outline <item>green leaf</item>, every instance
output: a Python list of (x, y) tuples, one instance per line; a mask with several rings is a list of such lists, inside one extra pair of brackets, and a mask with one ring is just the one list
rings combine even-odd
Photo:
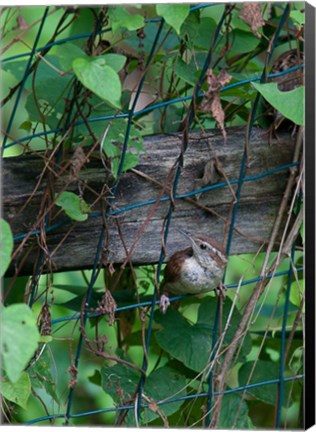
[(293, 353), (290, 358), (289, 367), (292, 373), (295, 374), (304, 373), (304, 348), (303, 346), (299, 346)]
[[(271, 361), (258, 360), (257, 362), (251, 361), (243, 364), (238, 373), (239, 385), (242, 386), (273, 380), (279, 378), (279, 368), (277, 364)], [(277, 401), (277, 384), (270, 384), (268, 385), (260, 385), (260, 386), (247, 389), (248, 394), (268, 404), (275, 405)], [(283, 403), (287, 405), (290, 388), (293, 384), (290, 382), (284, 382), (284, 394)], [(255, 366), (254, 370), (253, 370), (254, 364)]]
[(157, 344), (173, 357), (183, 362), (185, 366), (196, 371), (201, 371), (207, 364), (211, 350), (212, 344), (212, 331), (213, 327), (210, 325), (200, 325), (198, 324), (192, 325), (177, 311), (169, 309), (165, 315), (162, 315), (160, 311), (157, 311), (155, 315), (155, 321), (163, 325), (163, 329), (156, 333)]
[(101, 385), (104, 391), (110, 395), (116, 404), (120, 404), (124, 403), (124, 401), (132, 399), (133, 395), (134, 395), (138, 385), (140, 378), (141, 374), (134, 369), (131, 368), (119, 363), (111, 367), (107, 366), (101, 368)]
[[(213, 331), (213, 327), (216, 320), (217, 303), (217, 299), (209, 297), (203, 301), (199, 308), (198, 317), (198, 323), (211, 325)], [(227, 332), (223, 342), (223, 346), (228, 346), (234, 339), (235, 332), (239, 324), (241, 319), (241, 315), (235, 305), (231, 318)], [(243, 339), (242, 345), (240, 347), (240, 352), (238, 357), (238, 361), (245, 361), (245, 357), (250, 353), (252, 346), (252, 342), (251, 338), (248, 333)], [(222, 329), (224, 330), (227, 321), (233, 304), (231, 300), (227, 296), (223, 305), (221, 321), (222, 319)]]
[(107, 54), (97, 57), (104, 59), (107, 65), (111, 67), (115, 72), (119, 72), (122, 69), (126, 62), (127, 57), (123, 55), (110, 53), (111, 54)]
[(67, 71), (72, 70), (72, 62), (77, 58), (86, 56), (85, 52), (79, 47), (75, 44), (67, 43), (66, 47), (62, 45), (60, 46), (55, 47), (55, 52), (57, 53), (60, 64), (64, 71)]
[(57, 289), (65, 291), (76, 295), (80, 294), (84, 295), (85, 294), (87, 290), (87, 286), (85, 285), (79, 285), (75, 284), (75, 283), (71, 285), (63, 284), (55, 284), (54, 282), (53, 287), (55, 289)]
[[(153, 410), (146, 408), (142, 414), (142, 418), (145, 423), (148, 423), (160, 416), (154, 411), (155, 403), (169, 398), (185, 396), (187, 392), (183, 388), (186, 384), (186, 379), (176, 371), (168, 366), (165, 366), (154, 371), (147, 377), (144, 389), (144, 393), (151, 399)], [(140, 373), (133, 369), (124, 365), (118, 363), (111, 367), (106, 366), (101, 368), (101, 385), (104, 391), (109, 394), (117, 405), (121, 405), (125, 401), (131, 399), (135, 393), (140, 379)], [(184, 401), (179, 401), (168, 404), (168, 403), (159, 406), (159, 410), (166, 416), (173, 414), (180, 408)]]
[(40, 337), (36, 323), (36, 320), (31, 309), (25, 304), (14, 304), (3, 309), (2, 330), (2, 346), (3, 364), (6, 374), (11, 382), (16, 383), (20, 378), (22, 372), (33, 356), (38, 346), (38, 342)]
[(11, 259), (11, 255), (13, 251), (14, 243), (11, 228), (8, 222), (1, 218), (0, 221), (0, 229), (1, 237), (0, 241), (1, 251), (1, 262), (0, 277), (2, 277), (5, 273), (10, 263)]
[(179, 36), (180, 30), (183, 23), (189, 14), (189, 10), (190, 8), (189, 4), (156, 4), (156, 10), (158, 15), (163, 17), (166, 22), (172, 27), (173, 27)]
[(88, 56), (77, 58), (71, 63), (75, 74), (81, 83), (90, 90), (115, 108), (121, 108), (120, 100), (122, 91), (120, 78), (115, 70), (107, 64), (106, 60), (102, 56), (95, 58), (90, 58)]
[(52, 362), (49, 356), (48, 350), (46, 348), (39, 358), (29, 369), (29, 374), (31, 378), (31, 383), (34, 388), (43, 389), (58, 403), (59, 401), (58, 397), (56, 393), (56, 381), (55, 377), (53, 377), (51, 369)]
[[(290, 292), (290, 299), (291, 303), (298, 307), (299, 307), (303, 298), (304, 294), (304, 280), (298, 280), (298, 282), (296, 281), (292, 282)], [(299, 281), (299, 285), (298, 283)]]
[[(104, 141), (102, 143), (103, 150), (106, 156), (111, 159), (111, 172), (116, 179), (120, 162), (125, 135), (127, 123), (126, 119), (116, 119), (109, 129)], [(130, 129), (128, 142), (123, 165), (123, 172), (124, 172), (138, 165), (139, 157), (140, 153), (143, 148), (143, 138), (139, 130), (132, 125)]]
[(95, 57), (90, 57), (86, 55), (82, 50), (81, 52), (81, 56), (78, 52), (78, 55), (71, 55), (67, 60), (69, 63), (71, 60), (71, 66), (74, 59), (81, 57), (80, 58), (85, 58), (88, 62), (92, 60), (97, 61), (101, 65), (103, 64), (108, 66), (112, 68), (115, 72), (119, 72), (123, 67), (126, 62), (127, 57), (123, 55), (111, 53), (102, 55)]
[[(63, 191), (57, 199), (55, 204), (63, 209), (68, 216), (72, 219), (76, 221), (84, 221), (88, 219), (88, 214), (91, 210), (88, 204), (81, 198), (74, 193), (67, 191)], [(55, 198), (59, 195), (55, 193)]]
[[(124, 161), (123, 169), (123, 173), (124, 172), (137, 166), (139, 158), (138, 155), (134, 155), (130, 153), (126, 153)], [(119, 169), (120, 162), (120, 158), (116, 158), (112, 160), (111, 168), (112, 166), (112, 173), (114, 177), (116, 177)]]
[[(60, 77), (60, 73), (58, 71), (60, 68), (59, 57), (52, 55), (46, 55), (44, 59), (48, 61), (40, 61), (36, 70), (36, 83), (44, 82), (48, 79)], [(27, 65), (28, 60), (17, 60), (15, 61), (9, 61), (2, 64), (2, 68), (7, 71), (13, 74), (19, 82), (23, 78)], [(27, 79), (25, 85), (26, 89), (32, 92), (32, 79)]]
[(226, 430), (245, 429), (254, 429), (251, 420), (248, 415), (248, 407), (242, 393), (230, 394), (224, 394), (223, 399), (220, 415), (218, 428)]
[[(186, 384), (186, 379), (175, 370), (168, 366), (164, 366), (152, 372), (149, 376), (145, 384), (144, 391), (146, 395), (150, 397), (151, 401), (155, 403), (168, 399), (178, 398), (186, 395), (186, 389), (184, 388)], [(178, 411), (184, 402), (184, 400), (180, 401), (158, 405), (160, 411), (167, 417)], [(142, 417), (145, 423), (148, 423), (160, 416), (157, 413), (150, 409), (145, 409)]]
[(96, 385), (101, 386), (101, 375), (99, 370), (95, 370), (93, 375), (88, 377), (89, 382), (90, 382)]
[[(198, 372), (202, 370), (208, 362), (213, 343), (213, 331), (217, 306), (217, 299), (209, 297), (204, 299), (199, 308), (198, 319), (196, 323), (192, 324), (177, 311), (170, 309), (163, 316), (159, 310), (155, 314), (155, 321), (161, 325), (162, 329), (156, 332), (156, 338), (158, 345), (173, 357), (182, 362), (185, 366)], [(229, 344), (232, 340), (235, 331), (240, 320), (240, 313), (235, 309), (233, 313), (229, 328), (224, 341), (224, 346)], [(243, 342), (240, 353), (241, 359), (251, 351), (251, 340), (250, 336), (246, 336)], [(229, 314), (232, 303), (230, 299), (226, 298), (223, 307), (222, 322), (224, 327)]]
[(144, 27), (145, 22), (144, 21), (144, 17), (138, 14), (131, 14), (127, 11), (125, 7), (119, 6), (113, 6), (109, 8), (108, 12), (111, 22), (113, 35), (122, 28), (126, 28), (128, 30), (132, 31)]
[(30, 132), (32, 127), (32, 122), (28, 120), (24, 121), (19, 127), (19, 129), (26, 130), (28, 132)]
[(234, 29), (230, 34), (230, 38), (232, 45), (228, 53), (230, 57), (234, 56), (237, 54), (246, 53), (254, 51), (261, 41), (251, 33), (238, 29)]
[(305, 14), (297, 10), (292, 10), (290, 13), (290, 18), (296, 23), (297, 27), (300, 27), (304, 25), (305, 21)]
[(193, 62), (189, 64), (185, 63), (182, 59), (179, 59), (176, 64), (175, 71), (176, 75), (189, 84), (194, 87), (197, 81), (196, 69)]
[(26, 105), (25, 107), (29, 115), (29, 120), (37, 122), (43, 122), (43, 116), (44, 118), (45, 124), (53, 128), (57, 127), (64, 112), (65, 108), (65, 95), (72, 76), (54, 76), (53, 78), (48, 78), (44, 81), (35, 81), (35, 92), (32, 92), (28, 95)]
[(26, 372), (22, 372), (18, 380), (14, 384), (5, 377), (2, 377), (1, 386), (1, 393), (3, 397), (12, 402), (20, 406), (25, 409), (27, 408), (27, 402), (31, 393), (31, 381), (29, 376)]
[(293, 90), (285, 92), (279, 90), (277, 84), (278, 83), (268, 83), (266, 84), (252, 83), (255, 89), (260, 92), (263, 97), (278, 111), (285, 117), (299, 125), (304, 125), (304, 98), (305, 86), (300, 86)]
[[(215, 30), (217, 25), (216, 21), (211, 18), (201, 18), (200, 22), (196, 27), (197, 34), (196, 35), (192, 41), (195, 47), (200, 48), (207, 50), (209, 49), (212, 40), (213, 34)], [(181, 28), (181, 32), (187, 21), (188, 20), (186, 20), (184, 25)]]
[(185, 39), (188, 45), (188, 49), (194, 46), (196, 47), (196, 39), (198, 35), (199, 27), (201, 25), (201, 21), (199, 13), (199, 11), (192, 11), (194, 12), (190, 13), (184, 22), (181, 27), (180, 37), (181, 39)]

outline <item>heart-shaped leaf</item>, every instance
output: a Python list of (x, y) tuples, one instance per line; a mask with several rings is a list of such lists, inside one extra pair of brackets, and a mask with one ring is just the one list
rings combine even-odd
[(42, 389), (44, 388), (49, 395), (58, 403), (58, 397), (56, 393), (56, 380), (52, 373), (51, 364), (52, 359), (51, 359), (47, 349), (45, 349), (39, 359), (30, 367), (28, 371), (31, 378), (32, 387)]
[(1, 393), (3, 397), (12, 402), (20, 406), (25, 409), (27, 408), (27, 402), (29, 397), (31, 393), (31, 382), (29, 376), (26, 372), (22, 372), (17, 382), (13, 383), (5, 377), (2, 378), (1, 387)]
[(144, 17), (138, 14), (130, 14), (124, 7), (120, 6), (117, 6), (109, 8), (108, 12), (111, 22), (113, 35), (119, 30), (125, 28), (131, 31), (136, 30), (144, 26)]
[(74, 193), (68, 191), (64, 191), (58, 197), (55, 204), (63, 209), (68, 216), (72, 219), (78, 221), (84, 221), (88, 219), (88, 214), (91, 210), (88, 204), (81, 198)]
[(296, 124), (300, 125), (304, 125), (304, 95), (305, 87), (303, 86), (298, 87), (293, 90), (289, 91), (279, 91), (277, 83), (268, 83), (266, 84), (252, 83), (256, 90), (260, 92), (263, 97), (278, 111), (285, 117), (292, 121)]
[[(213, 331), (216, 318), (217, 300), (208, 296), (199, 307), (198, 319), (196, 323), (192, 324), (177, 311), (169, 309), (164, 316), (159, 310), (155, 314), (155, 321), (161, 325), (162, 329), (156, 332), (156, 337), (157, 343), (167, 352), (172, 356), (182, 362), (185, 366), (198, 372), (204, 369), (209, 360), (213, 344)], [(230, 343), (241, 317), (238, 311), (234, 308), (228, 331), (223, 341), (224, 346)], [(222, 313), (222, 325), (224, 329), (232, 304), (231, 300), (227, 297), (224, 303)], [(243, 357), (248, 354), (251, 349), (251, 340), (250, 336), (245, 336), (239, 356)]]
[(40, 335), (36, 324), (36, 320), (31, 309), (25, 304), (14, 304), (3, 309), (2, 326), (2, 347), (3, 365), (7, 376), (11, 382), (16, 383), (20, 378), (22, 372), (34, 354), (38, 346)]
[[(159, 409), (166, 417), (176, 412), (184, 402), (184, 400), (158, 405), (157, 402), (186, 395), (185, 385), (187, 380), (175, 370), (168, 366), (165, 366), (154, 371), (147, 377), (144, 389), (144, 392), (149, 399), (149, 407), (144, 410), (142, 414), (143, 422), (148, 423), (158, 417), (157, 408), (159, 405)], [(115, 403), (120, 404), (124, 401), (131, 399), (135, 393), (140, 379), (140, 373), (124, 365), (118, 363), (111, 367), (106, 366), (101, 369), (101, 385), (104, 391), (112, 397)]]
[(81, 83), (90, 90), (108, 103), (116, 108), (121, 108), (120, 100), (122, 91), (120, 78), (115, 70), (107, 64), (106, 60), (102, 57), (90, 58), (88, 56), (76, 58), (72, 63), (73, 71)]
[[(279, 369), (275, 362), (259, 360), (256, 362), (250, 361), (242, 365), (238, 374), (240, 386), (268, 381), (279, 378)], [(268, 404), (275, 405), (277, 401), (277, 384), (262, 385), (247, 389), (247, 393), (248, 393), (257, 399), (263, 401)], [(284, 382), (284, 392), (283, 403), (288, 404), (288, 398), (291, 387), (293, 384), (290, 382)]]
[(253, 425), (251, 420), (248, 416), (248, 407), (246, 402), (243, 397), (242, 393), (230, 394), (225, 394), (223, 397), (222, 408), (220, 414), (219, 423), (218, 428), (226, 430), (243, 429), (255, 429), (254, 425)]
[(169, 25), (174, 28), (178, 35), (180, 34), (180, 30), (183, 23), (189, 14), (190, 7), (189, 4), (157, 4), (156, 7), (157, 15), (162, 16)]

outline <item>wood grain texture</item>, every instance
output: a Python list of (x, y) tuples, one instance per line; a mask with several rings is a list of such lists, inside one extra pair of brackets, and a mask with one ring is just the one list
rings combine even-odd
[[(268, 240), (281, 200), (288, 175), (288, 169), (255, 180), (243, 182), (242, 190), (235, 225), (247, 238), (234, 231), (230, 254), (250, 253), (257, 251), (261, 243)], [(21, 157), (4, 159), (3, 164), (3, 216), (10, 224), (15, 236), (32, 230), (38, 218), (42, 198), (47, 182), (46, 175), (28, 205), (21, 211), (22, 207), (34, 190), (44, 166), (43, 158), (35, 154)], [(178, 194), (188, 193), (195, 190), (195, 181), (203, 176), (204, 167), (215, 153), (230, 181), (238, 180), (244, 149), (246, 132), (244, 128), (228, 128), (228, 141), (224, 146), (221, 133), (216, 130), (190, 133), (189, 145), (184, 157), (184, 163), (177, 189)], [(90, 217), (87, 221), (74, 224), (55, 205), (49, 223), (68, 222), (47, 233), (47, 244), (49, 256), (55, 271), (89, 268), (93, 265), (98, 240), (103, 221), (100, 216)], [(192, 232), (207, 234), (222, 243), (226, 224), (219, 218), (183, 199), (175, 199), (166, 252), (168, 257), (177, 250), (189, 246), (186, 239), (177, 231), (176, 227)], [(249, 159), (245, 177), (251, 177), (290, 163), (293, 155), (294, 141), (289, 134), (283, 133), (269, 145), (267, 132), (255, 128), (249, 146)], [(176, 134), (145, 137), (144, 149), (137, 170), (163, 184), (181, 154), (182, 136)], [(152, 203), (107, 217), (108, 241), (104, 246), (108, 262), (123, 263), (126, 255), (117, 227), (118, 221), (127, 248), (129, 249), (152, 208)], [(152, 264), (157, 262), (160, 254), (163, 223), (171, 201), (161, 201), (150, 219), (131, 257), (134, 264)], [(122, 176), (116, 196), (112, 203), (112, 210), (119, 210), (125, 207), (157, 199), (161, 190), (160, 186), (130, 171)], [(227, 185), (206, 192), (200, 196), (198, 203), (212, 209), (224, 218), (228, 219), (233, 195)], [(80, 172), (80, 178), (99, 194), (106, 184), (111, 185), (112, 181), (96, 154)], [(31, 274), (38, 247), (36, 236), (31, 236), (14, 264), (18, 264), (29, 246), (33, 243), (33, 249), (25, 260), (20, 274)], [(52, 181), (52, 193), (60, 191), (69, 179), (69, 172), (58, 179)], [(97, 198), (86, 187), (84, 197), (90, 204)], [(72, 181), (66, 190), (78, 192), (78, 181)], [(71, 227), (74, 227), (61, 246), (57, 247)], [(100, 214), (100, 202), (92, 210)], [(170, 187), (174, 177), (174, 170), (171, 176)], [(59, 210), (59, 216), (54, 217)]]

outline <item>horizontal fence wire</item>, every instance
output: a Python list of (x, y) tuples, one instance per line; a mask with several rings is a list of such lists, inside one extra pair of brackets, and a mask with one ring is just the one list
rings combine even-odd
[[(96, 410), (84, 412), (76, 414), (71, 414), (69, 418), (77, 418), (91, 415), (108, 413), (113, 412), (117, 412), (123, 410), (134, 410), (136, 406), (132, 405), (128, 405), (124, 406), (120, 406)], [(244, 386), (236, 387), (232, 389), (225, 390), (222, 394), (230, 394), (235, 393), (249, 389), (261, 387), (267, 385), (279, 384), (279, 379), (270, 379), (272, 380), (261, 381), (261, 382), (249, 384)], [(208, 392), (199, 393), (170, 399), (171, 400), (158, 401), (156, 402), (157, 406), (163, 405), (180, 401), (190, 400), (192, 399), (203, 398), (208, 396)], [(25, 422), (25, 425), (35, 424), (40, 422), (55, 419), (63, 419), (65, 415), (59, 414), (49, 415), (41, 417)], [(291, 382), (305, 378), (303, 374), (290, 377), (284, 377), (284, 382)], [(151, 406), (147, 403), (143, 403), (141, 408), (148, 408)], [(218, 392), (214, 392), (214, 395), (218, 395)]]
[[(141, 115), (146, 114), (159, 108), (161, 108), (181, 102), (190, 101), (192, 100), (192, 96), (186, 96), (184, 97), (176, 98), (165, 101), (155, 104), (149, 106), (133, 113), (133, 118)], [(20, 143), (36, 138), (43, 137), (62, 132), (62, 128), (56, 128), (51, 130), (36, 133), (26, 136), (5, 144), (4, 149), (8, 148)], [(127, 113), (121, 113), (119, 114), (102, 116), (98, 117), (87, 118), (86, 121), (89, 123), (99, 122), (107, 120), (112, 120), (124, 118), (128, 118), (129, 114)], [(224, 92), (231, 89), (236, 87), (243, 86), (252, 82), (260, 81), (262, 78), (262, 76), (258, 77), (254, 77), (236, 82), (223, 87), (220, 91)], [(293, 67), (281, 72), (274, 73), (268, 74), (268, 78), (274, 78), (283, 76), (289, 74), (305, 67), (303, 63), (302, 65)], [(82, 120), (74, 123), (74, 126), (80, 126), (86, 123)], [(204, 92), (199, 92), (197, 96), (203, 98)]]
[[(224, 286), (228, 289), (233, 289), (239, 286), (243, 286), (255, 283), (263, 280), (263, 277), (254, 278), (242, 281), (239, 283), (235, 283), (227, 284)], [(151, 305), (153, 301), (143, 301), (145, 302), (136, 303), (129, 305), (123, 306), (116, 309), (117, 312), (129, 310), (141, 307), (146, 307)], [(54, 319), (50, 322), (53, 325), (66, 321), (76, 320), (80, 319), (80, 315), (76, 315)], [(284, 271), (276, 272), (275, 273), (266, 275), (265, 278), (270, 279), (289, 275), (289, 270)], [(194, 295), (188, 294), (186, 295), (182, 295), (170, 297), (170, 302), (175, 302)], [(86, 315), (90, 318), (94, 318), (105, 314), (99, 313), (89, 313)], [(296, 269), (299, 273), (304, 270), (304, 267), (299, 267)], [(156, 300), (155, 304), (159, 305), (159, 300)]]
[[(105, 210), (106, 217), (115, 216), (143, 207), (156, 205), (162, 202), (169, 202), (169, 209), (163, 233), (165, 243), (167, 243), (169, 227), (173, 214), (173, 201), (192, 197), (204, 192), (236, 185), (236, 194), (237, 200), (234, 204), (229, 230), (226, 252), (229, 256), (232, 238), (242, 187), (245, 182), (252, 182), (298, 166), (298, 162), (289, 163), (251, 176), (246, 176), (246, 148), (242, 162), (238, 178), (197, 189), (184, 193), (177, 193), (177, 188), (188, 142), (185, 132), (183, 138), (183, 149), (180, 154), (173, 184), (173, 195), (164, 195), (157, 199), (150, 199), (120, 208), (111, 209), (109, 205)], [(193, 119), (193, 105), (197, 98), (202, 98), (205, 94), (201, 89), (205, 74), (212, 61), (212, 51), (218, 40), (228, 10), (226, 7), (214, 33), (213, 45), (207, 55), (193, 95), (174, 98), (153, 104), (137, 111), (136, 104), (144, 82), (145, 73), (137, 89), (132, 108), (126, 112), (74, 121), (72, 126), (112, 121), (119, 119), (127, 119), (127, 124), (117, 178), (110, 201), (114, 200), (116, 191), (122, 175), (132, 120), (143, 115), (165, 107), (185, 102), (191, 102), (188, 115), (188, 128)], [(31, 51), (3, 58), (2, 63), (28, 58), (25, 70), (6, 131), (2, 150), (30, 141), (35, 138), (43, 138), (64, 132), (71, 122), (71, 110), (64, 128), (60, 127), (31, 134), (6, 143), (10, 130), (34, 57), (47, 50), (76, 40), (92, 38), (111, 31), (111, 28), (96, 28), (94, 32), (88, 32), (63, 38), (37, 48), (37, 45), (50, 8), (46, 8)], [(284, 383), (303, 379), (304, 374), (286, 377), (284, 369), (284, 354), (287, 318), (289, 311), (289, 296), (293, 273), (292, 262), (287, 270), (265, 275), (265, 279), (288, 277), (286, 300), (283, 316), (281, 336), (281, 354), (279, 378), (259, 382), (224, 390), (222, 394), (236, 393), (250, 389), (277, 384), (280, 390), (277, 408), (277, 427), (280, 427)], [(29, 425), (55, 419), (64, 419), (66, 424), (72, 419), (98, 414), (135, 410), (135, 404), (126, 405), (76, 413), (71, 413), (76, 387), (69, 389), (65, 414), (55, 414), (38, 417), (24, 423)], [(142, 369), (147, 370), (147, 353), (150, 346), (153, 326), (153, 316), (155, 305), (159, 304), (156, 288), (154, 294), (150, 299), (123, 306), (116, 309), (117, 312), (146, 307), (150, 307)], [(84, 327), (89, 318), (95, 318), (105, 314), (89, 312), (89, 304), (100, 266), (101, 252), (104, 239), (104, 227), (100, 225), (100, 234), (95, 256), (94, 265), (89, 282), (83, 320)], [(221, 394), (213, 390), (213, 375), (211, 370), (208, 379), (209, 391), (156, 401), (157, 406), (182, 401), (200, 398), (207, 398), (207, 410), (206, 425), (210, 424), (210, 415), (214, 396)], [(257, 81), (263, 82), (267, 78), (275, 78), (292, 73), (305, 66), (303, 64), (280, 72), (267, 75), (265, 68), (260, 76), (255, 76), (231, 83), (220, 89), (222, 94), (233, 88), (246, 86)], [(158, 22), (159, 26), (147, 60), (147, 65), (149, 65), (155, 53), (165, 21), (159, 17), (145, 19), (145, 25)], [(137, 416), (140, 420), (140, 410), (151, 406), (143, 401), (142, 392), (146, 385), (146, 376), (142, 375), (138, 387)], [(53, 334), (69, 321), (81, 320), (82, 316), (78, 314), (52, 319), (51, 324), (58, 327), (53, 329)], [(289, 14), (289, 7), (287, 3), (276, 32), (269, 58), (270, 60), (279, 35)], [(43, 252), (36, 267), (30, 301), (30, 305), (34, 304), (35, 292), (38, 284), (43, 256)], [(235, 283), (226, 284), (228, 290), (262, 281), (264, 277), (260, 276)], [(260, 94), (257, 93), (248, 130), (248, 138), (250, 142)], [(74, 366), (78, 369), (84, 341), (82, 334), (80, 334), (75, 356)], [(71, 222), (68, 218), (63, 221), (49, 226), (45, 222), (44, 233), (50, 233)], [(41, 229), (14, 235), (14, 241), (19, 241), (31, 235), (36, 236), (42, 233)], [(157, 276), (158, 282), (160, 276), (165, 255), (164, 249), (162, 246), (158, 265)], [(217, 5), (217, 2), (190, 6), (190, 12)], [(214, 334), (213, 347), (216, 343), (219, 317), (217, 313), (214, 325)], [(180, 295), (169, 298), (172, 303), (181, 300), (191, 295)], [(88, 215), (89, 218), (102, 218), (102, 212), (95, 212)], [(296, 272), (302, 272), (304, 267), (297, 267)]]
[[(189, 192), (180, 194), (176, 194), (172, 198), (176, 200), (188, 198), (205, 192), (224, 187), (227, 187), (238, 183), (237, 179), (229, 180), (229, 184), (227, 182), (223, 182), (208, 186)], [(248, 182), (252, 181), (259, 180), (267, 176), (272, 175), (296, 166), (300, 166), (298, 162), (294, 162), (292, 163), (283, 165), (259, 174), (247, 177), (244, 178), (244, 182)], [(132, 204), (131, 205), (113, 210), (108, 211), (109, 216), (115, 216), (119, 214), (123, 213), (142, 207), (156, 204), (158, 201), (157, 199), (151, 199), (143, 202)], [(64, 225), (72, 222), (68, 218), (63, 221), (55, 224), (45, 228), (45, 232), (48, 233)], [(14, 235), (14, 241), (18, 241), (30, 235), (36, 235), (40, 234), (40, 230), (33, 230), (33, 231), (21, 234)], [(101, 212), (95, 212), (88, 214), (88, 218), (94, 218), (102, 216)], [(159, 202), (171, 201), (170, 195), (164, 196), (159, 199)]]

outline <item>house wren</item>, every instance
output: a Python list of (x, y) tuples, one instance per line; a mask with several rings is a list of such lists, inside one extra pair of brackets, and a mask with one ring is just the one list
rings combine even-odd
[[(301, 66), (304, 62), (304, 52), (296, 49), (292, 49), (285, 52), (278, 57), (274, 62), (271, 71), (271, 75), (279, 72), (283, 72), (296, 66)], [(290, 91), (304, 84), (304, 70), (300, 68), (287, 74), (274, 77), (272, 77), (268, 80), (271, 82), (277, 82), (279, 90), (286, 92), (286, 91)]]
[(160, 300), (160, 309), (164, 314), (170, 304), (168, 294), (198, 294), (218, 289), (222, 291), (223, 286), (221, 282), (227, 262), (227, 258), (223, 246), (218, 243), (213, 239), (204, 234), (192, 235), (181, 230), (178, 230), (190, 240), (191, 246), (172, 255), (164, 271), (164, 277), (160, 289), (162, 293)]
[[(274, 74), (279, 72), (283, 72), (296, 66), (301, 66), (304, 62), (304, 52), (300, 51), (297, 49), (292, 49), (285, 52), (278, 57), (275, 61), (272, 66), (271, 73)], [(285, 92), (291, 91), (304, 84), (304, 72), (302, 68), (297, 69), (286, 74), (277, 76), (269, 78), (269, 82), (276, 82), (280, 91)], [(281, 113), (274, 109), (270, 110), (274, 118), (274, 122), (272, 126), (271, 133), (274, 133), (279, 127), (283, 123), (283, 127), (287, 128), (290, 126), (292, 129), (292, 123), (281, 114)], [(297, 127), (294, 127), (293, 134), (295, 133)]]

